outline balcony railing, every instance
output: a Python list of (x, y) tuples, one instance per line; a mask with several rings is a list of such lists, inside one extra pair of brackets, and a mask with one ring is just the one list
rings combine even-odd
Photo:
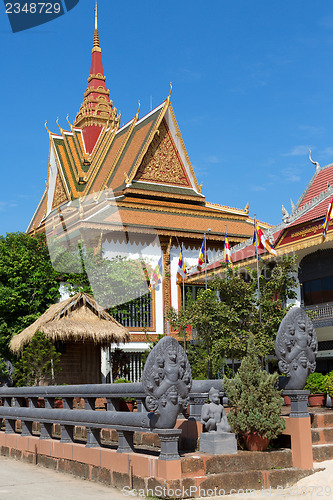
[(307, 312), (311, 311), (315, 312), (315, 316), (312, 320), (314, 327), (333, 326), (333, 302), (329, 303), (319, 304), (308, 306), (303, 307)]

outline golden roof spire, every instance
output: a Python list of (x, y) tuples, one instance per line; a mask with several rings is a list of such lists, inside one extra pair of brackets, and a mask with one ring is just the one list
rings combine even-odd
[(94, 39), (92, 52), (96, 51), (100, 52), (101, 51), (99, 43), (98, 23), (97, 12), (97, 0), (96, 0), (95, 11), (95, 22)]

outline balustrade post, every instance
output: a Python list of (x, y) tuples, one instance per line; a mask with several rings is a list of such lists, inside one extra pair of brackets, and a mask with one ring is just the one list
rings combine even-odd
[(67, 425), (61, 424), (61, 438), (60, 442), (65, 443), (72, 443), (74, 440), (74, 426), (72, 425)]
[(179, 460), (180, 458), (178, 450), (178, 445), (179, 437), (181, 433), (181, 429), (174, 429), (170, 430), (163, 431), (158, 433), (161, 443), (161, 452), (158, 459), (167, 461), (174, 460)]
[(86, 447), (97, 447), (101, 445), (100, 429), (98, 428), (87, 427), (86, 429), (87, 431), (87, 440)]
[(21, 420), (22, 428), (21, 436), (30, 436), (34, 433), (32, 433), (32, 428), (33, 422), (31, 421), (27, 421)]
[(119, 409), (119, 400), (114, 398), (108, 398), (108, 397), (106, 398), (107, 402), (107, 411), (118, 411)]
[(5, 432), (6, 434), (10, 434), (15, 433), (15, 426), (16, 420), (12, 419), (5, 418)]
[(63, 402), (63, 409), (73, 409), (73, 398), (65, 397), (62, 398)]
[(133, 442), (133, 436), (134, 432), (132, 431), (117, 430), (118, 438), (118, 445), (117, 452), (120, 453), (129, 453), (134, 451)]
[(52, 409), (54, 408), (54, 402), (55, 398), (53, 397), (44, 397), (45, 404), (45, 408)]
[(51, 423), (41, 423), (41, 428), (40, 439), (52, 439), (53, 436), (52, 435), (53, 424)]
[(96, 398), (92, 397), (85, 397), (84, 400), (84, 409), (89, 410), (95, 410), (95, 408)]

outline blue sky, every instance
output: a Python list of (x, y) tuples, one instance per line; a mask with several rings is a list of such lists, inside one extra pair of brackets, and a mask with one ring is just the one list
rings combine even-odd
[[(259, 219), (275, 224), (281, 221), (281, 203), (290, 211), (290, 197), (296, 202), (315, 170), (308, 158), (308, 148), (312, 148), (312, 158), (323, 166), (333, 161), (333, 5), (331, 1), (239, 0), (182, 1), (123, 0), (119, 2), (99, 0), (99, 30), (106, 83), (115, 106), (121, 111), (123, 124), (134, 116), (141, 100), (140, 117), (162, 102), (168, 94), (170, 80), (173, 84), (172, 103), (191, 160), (207, 201), (242, 208), (249, 202), (251, 217), (256, 213)], [(82, 101), (89, 74), (94, 23), (94, 0), (80, 0), (79, 4), (67, 14), (40, 27), (13, 34), (1, 3), (0, 10), (1, 77), (0, 82), (1, 110), (0, 128), (1, 146), (0, 234), (26, 229), (45, 187), (49, 143), (44, 124), (46, 119), (51, 130), (57, 132), (56, 118), (63, 128), (67, 128), (66, 115), (73, 121)]]

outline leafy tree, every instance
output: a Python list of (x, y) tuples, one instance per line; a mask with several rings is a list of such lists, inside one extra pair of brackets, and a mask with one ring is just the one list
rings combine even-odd
[(260, 277), (260, 296), (258, 300), (256, 270), (247, 269), (247, 281), (233, 269), (226, 269), (226, 277), (216, 277), (209, 285), (209, 289), (199, 291), (197, 300), (188, 302), (184, 311), (171, 309), (167, 315), (173, 327), (181, 331), (188, 324), (195, 328), (205, 347), (206, 354), (200, 353), (201, 363), (209, 365), (209, 373), (216, 376), (225, 362), (225, 358), (242, 359), (246, 351), (247, 341), (250, 334), (254, 335), (258, 351), (262, 359), (268, 355), (274, 353), (274, 342), (279, 325), (291, 305), (287, 306), (287, 301), (296, 297), (296, 281), (294, 277), (296, 257), (284, 257), (272, 266), (262, 266)]
[(55, 302), (59, 296), (57, 277), (50, 261), (44, 235), (37, 235), (33, 237), (24, 233), (9, 233), (5, 236), (0, 236), (0, 354), (5, 357), (10, 357), (8, 346), (10, 338), (15, 334), (19, 333), (37, 319), (38, 316), (46, 310), (48, 306)]
[(241, 359), (245, 355), (247, 341), (249, 333), (253, 329), (258, 313), (256, 306), (255, 284), (252, 279), (247, 282), (230, 268), (226, 270), (227, 274), (225, 278), (215, 278), (211, 285), (212, 289), (217, 291), (220, 299), (221, 319), (219, 334), (213, 343), (213, 355), (215, 360), (225, 357), (230, 358), (234, 361), (235, 358)]
[[(295, 263), (296, 261), (296, 255), (279, 259), (273, 267), (263, 267), (260, 277), (260, 298), (257, 305), (260, 306), (261, 318), (261, 323), (256, 315), (256, 321), (252, 330), (255, 335), (258, 348), (261, 356), (266, 356), (274, 353), (274, 346), (276, 334), (283, 318), (288, 311), (293, 306), (287, 302), (297, 298), (296, 287), (296, 281), (294, 276), (296, 269)], [(256, 281), (256, 272), (254, 272), (253, 277)]]
[(39, 386), (42, 381), (53, 381), (53, 380), (60, 369), (60, 360), (61, 354), (57, 352), (51, 341), (41, 332), (37, 332), (28, 345), (23, 351), (23, 353), (16, 365), (15, 379), (18, 386)]
[(282, 402), (281, 392), (276, 387), (278, 377), (278, 373), (268, 374), (265, 370), (261, 369), (255, 344), (254, 337), (250, 335), (247, 346), (247, 354), (243, 359), (240, 367), (237, 373), (233, 379), (224, 378), (223, 383), (227, 393), (231, 410), (228, 415), (228, 420), (233, 431), (237, 436), (241, 438), (248, 432), (254, 432), (263, 437), (270, 439), (276, 438), (282, 432), (285, 427), (285, 422), (281, 416), (281, 410)]

